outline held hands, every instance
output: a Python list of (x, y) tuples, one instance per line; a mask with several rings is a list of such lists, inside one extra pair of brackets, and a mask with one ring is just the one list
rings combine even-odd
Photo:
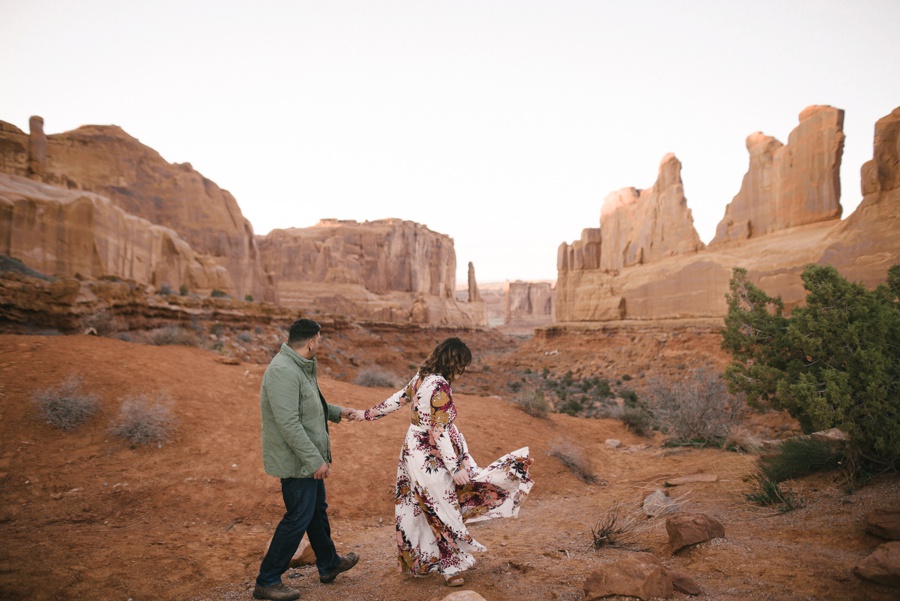
[(458, 486), (464, 486), (470, 483), (470, 477), (468, 473), (468, 470), (464, 468), (465, 469), (461, 469), (453, 475), (453, 479), (454, 483)]
[(343, 419), (347, 419), (349, 421), (365, 421), (365, 412), (361, 410), (357, 410), (350, 408), (341, 408), (341, 415)]

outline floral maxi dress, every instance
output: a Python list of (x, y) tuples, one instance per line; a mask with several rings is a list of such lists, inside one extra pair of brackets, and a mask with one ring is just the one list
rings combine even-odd
[[(411, 422), (400, 453), (397, 475), (395, 506), (395, 525), (401, 570), (413, 576), (422, 576), (434, 571), (448, 577), (470, 568), (476, 562), (470, 552), (487, 550), (468, 531), (466, 524), (498, 517), (517, 517), (519, 506), (534, 484), (527, 472), (533, 461), (527, 447), (511, 452), (484, 468), (479, 468), (469, 453), (465, 439), (454, 423), (456, 412), (449, 383), (442, 376), (433, 374), (422, 378), (417, 374), (407, 386), (382, 403), (365, 412), (366, 421), (376, 420), (412, 402)], [(472, 482), (462, 487), (456, 486), (451, 475), (462, 469), (468, 470)]]

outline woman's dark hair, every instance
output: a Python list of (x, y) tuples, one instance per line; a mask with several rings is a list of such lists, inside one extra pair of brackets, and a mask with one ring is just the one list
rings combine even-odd
[(459, 338), (453, 337), (445, 340), (438, 345), (420, 366), (419, 372), (422, 377), (431, 374), (439, 374), (449, 382), (456, 376), (463, 373), (472, 360), (471, 350)]

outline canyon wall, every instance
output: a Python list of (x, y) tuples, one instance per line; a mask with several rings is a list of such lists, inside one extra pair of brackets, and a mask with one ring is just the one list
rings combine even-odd
[[(699, 246), (687, 208), (672, 210), (683, 198), (672, 192), (663, 206), (654, 194), (618, 193), (608, 197), (601, 212), (600, 227), (584, 229), (580, 241), (561, 245), (558, 252), (557, 313), (558, 322), (577, 322), (687, 318), (720, 318), (728, 311), (725, 298), (733, 267), (746, 268), (751, 279), (769, 294), (781, 296), (789, 310), (806, 299), (799, 274), (808, 263), (831, 263), (848, 278), (872, 286), (885, 280), (887, 267), (900, 261), (897, 222), (898, 137), (897, 110), (876, 125), (875, 157), (863, 169), (863, 201), (851, 217), (841, 222), (839, 169), (843, 148), (843, 111), (831, 107), (813, 106), (800, 113), (800, 123), (785, 146), (764, 134), (752, 134), (746, 142), (751, 161), (741, 189), (728, 208), (709, 247)], [(673, 229), (658, 219), (647, 240), (643, 228), (633, 227), (628, 239), (621, 240), (622, 223), (653, 210), (675, 220), (677, 236), (666, 234)], [(665, 157), (653, 190), (666, 189), (662, 182), (672, 182), (673, 173), (662, 168), (672, 159)]]
[[(31, 117), (29, 136), (9, 123), (0, 122), (0, 171), (28, 178), (64, 189), (91, 192), (107, 198), (126, 213), (172, 229), (199, 254), (204, 254), (226, 269), (230, 277), (230, 286), (222, 291), (239, 298), (247, 296), (270, 301), (276, 300), (274, 287), (264, 279), (251, 224), (243, 216), (234, 197), (194, 170), (190, 164), (169, 164), (157, 153), (116, 126), (85, 126), (62, 134), (46, 135), (43, 130), (43, 118)], [(175, 286), (190, 285), (186, 282), (170, 282)]]
[(343, 314), (356, 319), (418, 324), (480, 327), (487, 324), (483, 303), (478, 300), (473, 266), (468, 283), (477, 298), (462, 304), (454, 298), (456, 258), (452, 239), (415, 223), (391, 219), (362, 224), (350, 221), (327, 220), (312, 228), (277, 230), (264, 237), (256, 237), (233, 196), (194, 170), (190, 164), (171, 164), (117, 126), (85, 126), (62, 134), (46, 136), (42, 117), (32, 117), (27, 135), (12, 124), (0, 121), (0, 253), (18, 259), (36, 271), (57, 277), (122, 278), (157, 289), (186, 289), (206, 296), (218, 290), (235, 298), (271, 302), (313, 313)]
[[(456, 256), (452, 239), (413, 222), (396, 219), (387, 219), (361, 223), (351, 220), (328, 219), (308, 228), (279, 229), (257, 238), (265, 274), (276, 284), (281, 303), (311, 311), (351, 314), (364, 319), (406, 323), (478, 326), (487, 325), (483, 303), (477, 300), (461, 303), (455, 299)], [(475, 286), (474, 273), (469, 286)]]
[(506, 281), (503, 292), (504, 300), (504, 324), (512, 326), (541, 326), (553, 323), (555, 316), (555, 290), (551, 282)]

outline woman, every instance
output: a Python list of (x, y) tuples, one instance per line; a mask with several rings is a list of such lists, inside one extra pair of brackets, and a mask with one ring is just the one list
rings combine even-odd
[(521, 504), (534, 484), (527, 473), (532, 461), (527, 446), (502, 457), (486, 468), (479, 468), (469, 453), (465, 439), (454, 423), (457, 412), (452, 398), (451, 381), (463, 374), (473, 358), (469, 349), (459, 338), (448, 338), (435, 348), (406, 387), (372, 409), (357, 412), (354, 419), (374, 421), (412, 402), (411, 421), (400, 455), (397, 476), (395, 507), (395, 522), (401, 570), (413, 576), (424, 576), (432, 572), (439, 572), (450, 586), (461, 586), (464, 582), (461, 573), (476, 563), (470, 552), (487, 550), (469, 534), (465, 523), (500, 517), (516, 517)]

